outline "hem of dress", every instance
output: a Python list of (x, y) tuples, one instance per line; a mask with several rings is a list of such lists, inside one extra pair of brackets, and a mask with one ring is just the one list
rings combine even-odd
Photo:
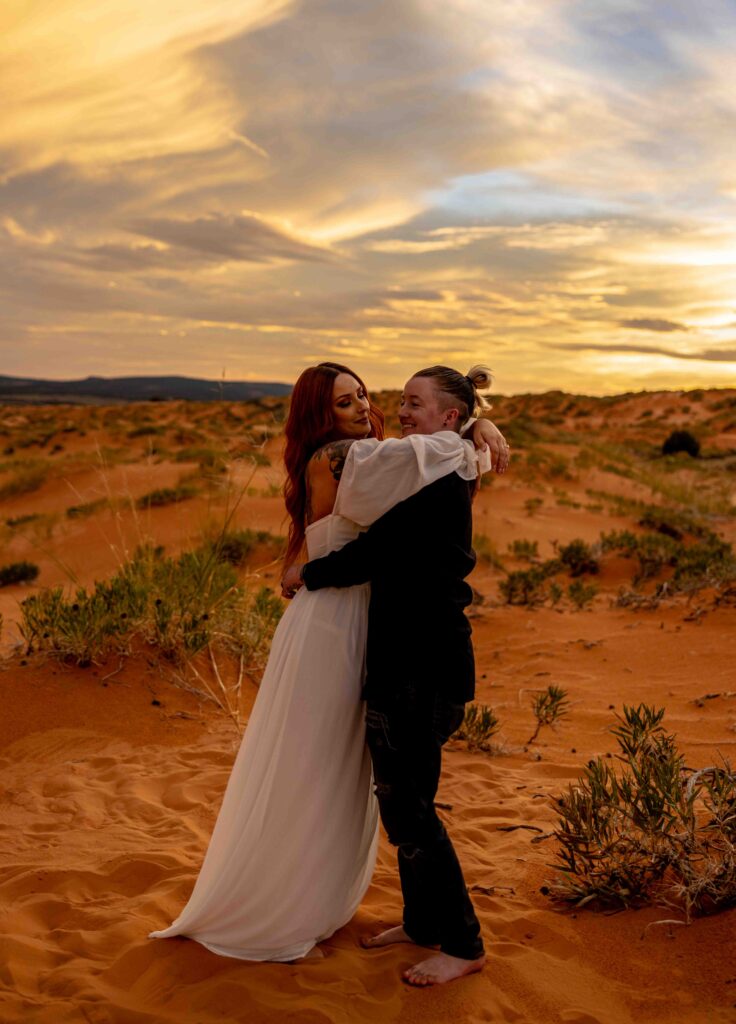
[(152, 932), (148, 934), (148, 939), (182, 937), (195, 941), (217, 955), (240, 960), (256, 962), (287, 962), (300, 959), (307, 955), (321, 940), (317, 938), (306, 943), (302, 943), (297, 946), (277, 950), (269, 949), (238, 950), (213, 944), (193, 934), (166, 930), (158, 932)]

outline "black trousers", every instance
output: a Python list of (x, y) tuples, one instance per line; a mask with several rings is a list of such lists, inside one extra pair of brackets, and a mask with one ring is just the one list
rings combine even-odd
[(376, 702), (369, 699), (367, 709), (367, 740), (372, 758), (375, 785), (382, 821), (390, 842), (398, 848), (398, 863), (404, 903), (403, 926), (411, 939), (421, 945), (437, 945), (448, 955), (473, 960), (483, 953), (480, 929), (454, 848), (433, 806), (440, 777), (442, 747), (463, 720), (465, 705), (451, 703), (441, 696), (419, 685), (415, 687), (404, 683), (397, 697)]

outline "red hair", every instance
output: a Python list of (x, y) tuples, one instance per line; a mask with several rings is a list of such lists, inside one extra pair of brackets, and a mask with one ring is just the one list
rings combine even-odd
[(339, 374), (348, 374), (359, 383), (369, 401), (370, 436), (383, 440), (384, 414), (370, 399), (362, 380), (350, 369), (337, 363), (325, 362), (304, 370), (294, 386), (285, 430), (286, 442), (284, 459), (287, 475), (284, 490), (286, 508), (291, 520), (285, 562), (288, 566), (299, 556), (305, 537), (307, 498), (306, 483), (306, 472), (309, 461), (316, 451), (331, 440), (336, 440), (333, 406), (334, 381)]

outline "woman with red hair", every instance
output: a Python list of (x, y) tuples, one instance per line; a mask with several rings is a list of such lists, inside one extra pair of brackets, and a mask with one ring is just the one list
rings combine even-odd
[[(314, 946), (350, 921), (372, 877), (377, 845), (378, 808), (371, 787), (371, 764), (365, 741), (364, 707), (361, 701), (369, 587), (364, 585), (345, 589), (299, 590), (278, 625), (261, 685), (228, 785), (205, 859), (188, 904), (171, 926), (151, 937), (190, 936), (216, 953), (246, 960), (290, 961), (322, 955)], [(286, 504), (290, 519), (286, 565), (298, 558), (305, 543), (311, 559), (343, 546), (390, 508), (446, 474), (457, 471), (466, 481), (475, 479), (482, 463), (472, 444), (452, 430), (383, 441), (383, 416), (358, 376), (341, 364), (323, 363), (304, 371), (294, 387), (286, 430)], [(488, 420), (473, 427), (479, 449), (501, 437)]]

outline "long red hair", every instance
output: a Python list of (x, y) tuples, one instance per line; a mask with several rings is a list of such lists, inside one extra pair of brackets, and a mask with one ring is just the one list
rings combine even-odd
[(361, 378), (346, 366), (330, 362), (324, 362), (303, 371), (293, 389), (285, 430), (286, 442), (284, 456), (287, 478), (284, 487), (285, 502), (290, 521), (285, 562), (288, 566), (298, 558), (305, 536), (307, 499), (306, 480), (307, 465), (316, 451), (331, 440), (336, 440), (333, 407), (333, 392), (335, 378), (342, 373), (350, 375), (360, 384), (369, 400), (370, 437), (384, 438), (384, 414), (371, 400)]

